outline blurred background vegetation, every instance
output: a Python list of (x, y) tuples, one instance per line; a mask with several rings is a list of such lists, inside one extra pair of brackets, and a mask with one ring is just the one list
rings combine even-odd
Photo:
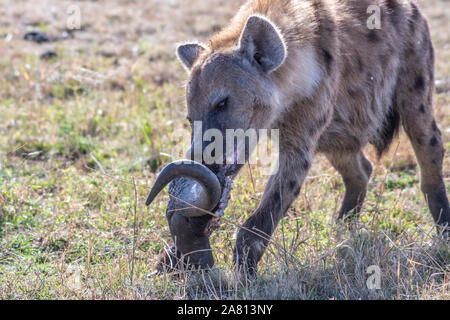
[[(144, 206), (145, 197), (157, 172), (171, 160), (177, 142), (172, 139), (173, 132), (187, 129), (183, 85), (186, 75), (174, 55), (175, 43), (194, 39), (203, 40), (226, 24), (242, 3), (238, 0), (180, 1), (136, 0), (61, 1), (1, 0), (0, 8), (0, 299), (237, 299), (450, 299), (450, 249), (435, 234), (435, 229), (419, 187), (418, 170), (411, 147), (403, 133), (388, 155), (378, 163), (371, 148), (366, 152), (377, 167), (361, 219), (356, 228), (350, 230), (334, 221), (344, 190), (341, 179), (324, 158), (319, 155), (299, 198), (281, 224), (261, 264), (260, 278), (250, 284), (237, 282), (232, 270), (232, 250), (235, 231), (255, 209), (264, 189), (266, 178), (258, 172), (258, 168), (247, 167), (237, 180), (222, 227), (211, 239), (218, 268), (207, 274), (177, 276), (152, 274), (158, 254), (170, 237), (164, 214), (168, 194), (162, 195), (150, 209)], [(450, 151), (450, 13), (448, 0), (430, 0), (419, 3), (429, 20), (437, 55), (435, 112), (444, 136), (446, 149)], [(366, 269), (371, 265), (380, 266), (382, 273), (382, 289), (368, 290)], [(74, 6), (80, 9), (80, 29), (67, 29), (68, 9)], [(447, 186), (450, 180), (450, 155), (447, 150), (444, 175)]]

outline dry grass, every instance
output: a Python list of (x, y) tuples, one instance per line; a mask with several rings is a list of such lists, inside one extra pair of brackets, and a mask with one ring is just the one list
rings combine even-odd
[[(436, 236), (431, 217), (419, 189), (418, 172), (411, 146), (403, 134), (392, 150), (377, 166), (360, 222), (351, 230), (335, 222), (334, 218), (344, 192), (341, 179), (322, 156), (318, 156), (301, 195), (282, 222), (262, 262), (259, 280), (239, 282), (232, 271), (232, 249), (237, 226), (245, 221), (256, 207), (267, 180), (252, 167), (253, 183), (247, 167), (236, 182), (233, 198), (221, 228), (211, 239), (218, 267), (208, 274), (185, 274), (181, 278), (170, 275), (157, 276), (152, 274), (157, 255), (170, 236), (163, 213), (168, 195), (161, 196), (152, 208), (144, 208), (144, 200), (155, 174), (162, 165), (170, 161), (174, 143), (172, 133), (186, 128), (182, 82), (186, 76), (173, 54), (175, 43), (189, 39), (203, 39), (226, 23), (241, 1), (159, 1), (155, 0), (43, 1), (36, 8), (36, 2), (4, 0), (0, 8), (0, 164), (0, 299), (257, 299), (450, 299), (450, 248)], [(429, 17), (437, 54), (437, 94), (435, 100), (436, 115), (448, 150), (450, 129), (450, 13), (444, 0), (422, 2), (425, 14)], [(65, 31), (67, 6), (78, 4), (82, 11), (82, 30), (73, 33), (73, 38), (39, 45), (22, 39), (27, 30), (41, 30), (58, 37)], [(372, 291), (367, 288), (367, 267), (377, 265), (381, 270), (381, 289)], [(39, 59), (40, 55), (53, 48), (59, 56), (48, 61)], [(450, 178), (450, 157), (447, 151), (444, 174), (447, 184)], [(371, 148), (366, 151), (374, 159)]]

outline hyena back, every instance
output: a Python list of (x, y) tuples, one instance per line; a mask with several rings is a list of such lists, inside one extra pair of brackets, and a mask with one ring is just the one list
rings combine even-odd
[[(444, 151), (440, 132), (433, 117), (434, 65), (434, 52), (427, 23), (414, 2), (407, 0), (362, 0), (358, 1), (316, 0), (252, 0), (245, 4), (226, 28), (212, 37), (207, 44), (191, 43), (178, 46), (178, 56), (189, 72), (187, 91), (188, 117), (191, 121), (202, 121), (205, 130), (214, 128), (223, 131), (227, 129), (276, 128), (280, 130), (280, 155), (278, 172), (270, 178), (260, 205), (238, 234), (235, 252), (235, 263), (254, 271), (278, 223), (297, 196), (316, 153), (324, 153), (344, 179), (346, 191), (340, 215), (341, 219), (360, 211), (373, 167), (361, 151), (368, 143), (373, 144), (381, 156), (389, 147), (401, 124), (412, 142), (421, 170), (421, 185), (435, 222), (444, 226), (450, 224), (450, 209), (442, 174)], [(380, 10), (380, 29), (370, 29), (367, 24), (370, 5), (377, 5)], [(227, 166), (228, 174), (234, 174), (240, 169)]]

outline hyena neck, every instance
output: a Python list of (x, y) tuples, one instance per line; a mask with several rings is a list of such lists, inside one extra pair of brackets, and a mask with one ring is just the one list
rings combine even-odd
[(311, 43), (307, 43), (300, 46), (292, 46), (288, 51), (288, 56), (283, 66), (271, 75), (274, 83), (277, 88), (278, 102), (278, 107), (282, 110), (289, 107), (294, 103), (300, 100), (312, 98), (317, 88), (320, 84), (324, 75), (324, 69), (317, 59), (317, 52), (315, 48)]

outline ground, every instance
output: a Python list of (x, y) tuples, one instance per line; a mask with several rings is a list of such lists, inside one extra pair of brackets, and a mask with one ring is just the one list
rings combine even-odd
[[(170, 237), (164, 214), (167, 191), (148, 209), (144, 203), (155, 175), (163, 165), (178, 157), (173, 151), (180, 147), (174, 132), (187, 135), (183, 84), (186, 74), (174, 55), (175, 43), (195, 39), (203, 40), (227, 23), (242, 1), (134, 0), (62, 1), (41, 0), (38, 7), (35, 1), (3, 0), (0, 6), (0, 259), (0, 299), (352, 299), (450, 299), (450, 249), (437, 234), (419, 186), (418, 169), (411, 146), (403, 132), (388, 154), (378, 161), (371, 146), (366, 151), (376, 168), (359, 224), (350, 228), (334, 220), (344, 191), (342, 180), (324, 157), (318, 156), (300, 196), (280, 225), (260, 265), (259, 279), (243, 283), (233, 274), (232, 253), (235, 232), (256, 207), (264, 189), (266, 178), (254, 167), (246, 167), (235, 183), (231, 204), (227, 210), (220, 229), (211, 239), (217, 266), (208, 274), (158, 275), (153, 273), (158, 254)], [(435, 111), (448, 151), (450, 147), (450, 11), (448, 0), (430, 0), (419, 3), (429, 20), (437, 57)], [(28, 31), (46, 32), (52, 41), (39, 44), (23, 39)], [(67, 32), (67, 22), (79, 7), (81, 15), (81, 29)], [(448, 189), (450, 179), (450, 154), (446, 151), (444, 174)], [(378, 274), (381, 282), (372, 281)]]

